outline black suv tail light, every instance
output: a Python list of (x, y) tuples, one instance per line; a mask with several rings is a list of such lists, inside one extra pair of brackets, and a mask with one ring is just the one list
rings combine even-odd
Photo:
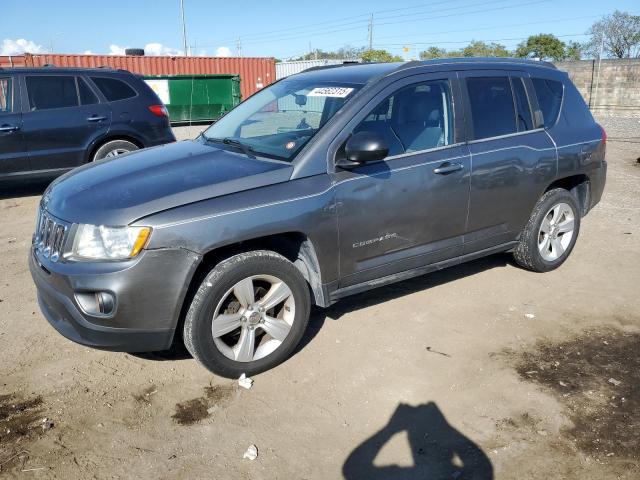
[(148, 107), (151, 112), (155, 115), (160, 117), (164, 117), (168, 118), (169, 114), (167, 109), (165, 105), (152, 105)]

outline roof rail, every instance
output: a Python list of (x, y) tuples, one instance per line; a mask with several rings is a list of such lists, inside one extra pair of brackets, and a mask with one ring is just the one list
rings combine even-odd
[(339, 64), (327, 65), (317, 66), (311, 67), (302, 71), (297, 73), (309, 72), (312, 71), (323, 70), (342, 67), (346, 67), (356, 65), (362, 65), (362, 63), (356, 62), (346, 62)]

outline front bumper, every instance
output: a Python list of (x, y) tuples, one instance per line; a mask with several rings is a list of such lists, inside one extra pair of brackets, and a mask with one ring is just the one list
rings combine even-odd
[[(158, 351), (170, 348), (182, 305), (191, 277), (201, 258), (195, 253), (181, 249), (145, 250), (137, 259), (125, 262), (99, 263), (58, 263), (38, 257), (32, 248), (29, 257), (29, 267), (37, 288), (38, 300), (41, 311), (52, 326), (61, 334), (74, 342), (96, 348), (115, 351), (136, 352)], [(76, 298), (76, 293), (97, 292), (110, 292), (116, 299), (115, 309), (110, 316), (92, 316), (83, 311)]]

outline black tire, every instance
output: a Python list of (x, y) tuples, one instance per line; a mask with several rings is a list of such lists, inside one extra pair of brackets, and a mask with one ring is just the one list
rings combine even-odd
[[(519, 243), (513, 253), (516, 263), (526, 269), (537, 272), (547, 272), (556, 269), (566, 261), (574, 246), (580, 230), (580, 210), (575, 198), (568, 190), (557, 188), (547, 192), (539, 199), (534, 208), (531, 215), (520, 236)], [(574, 226), (573, 235), (566, 249), (557, 259), (551, 261), (544, 259), (538, 247), (539, 234), (542, 223), (549, 211), (556, 205), (561, 203), (569, 205), (573, 212)]]
[(142, 48), (128, 48), (126, 49), (125, 50), (125, 55), (130, 56), (144, 56), (146, 51)]
[(139, 149), (139, 147), (131, 142), (124, 140), (112, 140), (104, 144), (97, 149), (93, 156), (92, 161), (100, 160), (106, 158), (111, 152), (120, 151), (120, 154), (125, 154), (123, 153), (134, 151)]
[[(206, 276), (195, 294), (185, 318), (183, 336), (185, 346), (192, 356), (213, 373), (228, 378), (237, 378), (243, 373), (250, 375), (256, 374), (272, 368), (286, 360), (292, 353), (302, 338), (308, 324), (311, 304), (308, 284), (298, 269), (284, 257), (274, 252), (260, 250), (235, 255), (217, 264)], [(277, 349), (261, 359), (247, 362), (236, 361), (227, 357), (219, 350), (214, 341), (212, 331), (213, 317), (216, 307), (230, 289), (240, 281), (254, 275), (272, 275), (282, 280), (290, 288), (295, 304), (294, 320), (288, 334)]]

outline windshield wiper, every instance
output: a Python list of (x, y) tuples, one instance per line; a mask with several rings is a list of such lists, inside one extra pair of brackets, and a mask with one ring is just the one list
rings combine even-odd
[(210, 142), (221, 143), (235, 147), (241, 150), (244, 154), (253, 159), (257, 158), (256, 157), (253, 148), (237, 139), (232, 137), (218, 138), (207, 137), (206, 135), (203, 135), (205, 141)]

